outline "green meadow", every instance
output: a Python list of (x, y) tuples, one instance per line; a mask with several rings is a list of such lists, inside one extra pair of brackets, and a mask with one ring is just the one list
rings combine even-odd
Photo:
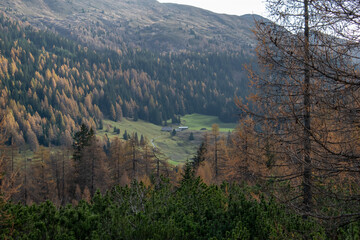
[(204, 115), (198, 114), (190, 114), (182, 117), (181, 116), (181, 121), (182, 125), (190, 127), (189, 128), (189, 130), (201, 130), (202, 128), (206, 128), (207, 130), (211, 130), (213, 124), (215, 124), (219, 125), (219, 131), (222, 132), (226, 132), (231, 131), (236, 127), (236, 123), (225, 123), (219, 120), (219, 118), (215, 116)]
[[(125, 130), (130, 134), (137, 132), (139, 139), (141, 135), (147, 138), (149, 142), (152, 142), (167, 158), (169, 163), (175, 165), (184, 164), (187, 160), (192, 158), (203, 139), (204, 133), (211, 131), (212, 126), (214, 123), (219, 125), (219, 130), (225, 133), (232, 130), (236, 127), (236, 123), (222, 123), (217, 117), (198, 114), (192, 114), (181, 117), (181, 126), (189, 126), (189, 129), (181, 132), (177, 132), (176, 136), (171, 136), (170, 132), (161, 132), (162, 127), (142, 120), (134, 121), (125, 118), (120, 122), (116, 122), (109, 120), (103, 120), (103, 130), (97, 130), (97, 136), (104, 137), (106, 135), (111, 139), (115, 137), (123, 138)], [(189, 138), (191, 132), (193, 132), (194, 140), (190, 141)], [(120, 130), (120, 134), (116, 134), (114, 130), (115, 127)], [(177, 125), (173, 125), (172, 128), (177, 128)], [(200, 130), (205, 129), (207, 130)]]

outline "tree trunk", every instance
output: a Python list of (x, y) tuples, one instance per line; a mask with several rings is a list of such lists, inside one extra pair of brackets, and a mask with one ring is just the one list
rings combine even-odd
[(311, 109), (310, 94), (310, 80), (309, 57), (309, 19), (308, 4), (308, 0), (304, 0), (304, 21), (305, 19), (304, 40), (304, 76), (304, 143), (304, 160), (303, 185), (303, 191), (304, 197), (303, 201), (305, 208), (305, 218), (311, 210), (312, 206), (312, 193), (311, 182), (312, 176), (311, 155), (310, 157), (311, 149), (310, 131), (311, 129), (311, 117), (310, 113)]
[[(93, 151), (91, 159), (92, 160), (91, 165), (91, 197), (95, 196), (94, 195), (94, 178), (95, 172), (94, 174), (95, 168), (95, 158), (94, 154), (95, 154)], [(93, 147), (92, 149), (94, 149)]]
[(62, 190), (61, 205), (64, 206), (65, 204), (65, 173), (64, 175), (65, 167), (65, 157), (63, 153), (62, 162)]
[(136, 148), (135, 143), (135, 139), (133, 139), (132, 142), (132, 171), (133, 179), (135, 179), (136, 175), (136, 152), (135, 154)]

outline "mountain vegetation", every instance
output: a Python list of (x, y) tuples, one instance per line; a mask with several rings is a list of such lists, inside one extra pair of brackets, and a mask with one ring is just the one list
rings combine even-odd
[[(316, 222), (304, 220), (280, 206), (272, 199), (263, 198), (259, 201), (247, 196), (249, 192), (238, 185), (207, 186), (200, 179), (185, 174), (179, 186), (175, 187), (165, 181), (153, 188), (135, 182), (129, 187), (116, 187), (104, 195), (97, 193), (91, 201), (82, 201), (77, 205), (58, 208), (50, 202), (30, 206), (18, 205), (9, 205), (5, 208), (17, 221), (7, 223), (9, 227), (13, 223), (13, 228), (0, 228), (0, 236), (12, 239), (148, 239), (249, 239), (257, 238), (262, 239), (302, 239), (306, 236), (310, 238), (325, 239), (324, 229)], [(344, 231), (343, 237), (351, 235)]]
[(234, 16), (217, 14), (201, 9), (183, 5), (159, 3), (155, 0), (105, 0), (101, 1), (93, 0), (3, 0), (0, 4), (0, 8), (10, 16), (43, 30), (48, 29), (61, 35), (86, 45), (101, 48), (109, 48), (115, 50), (127, 48), (138, 48), (162, 52), (203, 52), (236, 51), (252, 52), (255, 45), (254, 38), (251, 30), (254, 25), (254, 19), (263, 19), (259, 16), (252, 15)]
[[(219, 15), (186, 6), (160, 4), (151, 0), (118, 1), (68, 0), (3, 0), (0, 5), (4, 11), (0, 17), (0, 236), (6, 239), (312, 239), (358, 239), (360, 230), (359, 145), (359, 90), (360, 2), (351, 0), (266, 0), (274, 22), (259, 18), (255, 25), (256, 57), (252, 54), (253, 44), (248, 44), (245, 28), (233, 25), (250, 18)], [(167, 156), (156, 147), (156, 136), (149, 141), (148, 137), (170, 123), (175, 125), (185, 121), (203, 136), (185, 134), (170, 127), (163, 133), (171, 140), (181, 137), (191, 145), (199, 144), (197, 151), (184, 165), (172, 165)], [(214, 114), (223, 120), (232, 121), (237, 110), (241, 111), (240, 122), (234, 131), (225, 134), (215, 122), (211, 127), (195, 114), (183, 116), (188, 113)], [(118, 124), (124, 117), (159, 124), (153, 130), (148, 128), (144, 134), (129, 129), (120, 129)], [(239, 66), (258, 60), (258, 65), (247, 66), (245, 74)], [(213, 35), (220, 26), (225, 26), (220, 39)], [(233, 36), (243, 33), (236, 48)], [(235, 98), (236, 110), (233, 105), (233, 95), (244, 96), (250, 93), (247, 98)], [(34, 155), (26, 155), (25, 145), (30, 147)], [(247, 88), (247, 77), (251, 78), (252, 89)], [(171, 148), (166, 153), (175, 154)], [(67, 24), (72, 20), (75, 27)]]
[(7, 127), (11, 136), (9, 143), (19, 146), (26, 142), (35, 150), (39, 144), (46, 146), (50, 144), (61, 145), (71, 144), (71, 135), (83, 122), (94, 129), (100, 127), (103, 117), (118, 121), (125, 117), (140, 119), (161, 125), (165, 121), (180, 115), (194, 112), (218, 116), (225, 121), (235, 121), (233, 96), (247, 93), (247, 76), (240, 68), (244, 63), (252, 61), (252, 57), (239, 52), (227, 53), (198, 53), (160, 54), (144, 50), (128, 49), (122, 52), (109, 50), (99, 51), (84, 47), (50, 32), (34, 30), (31, 26), (11, 20), (5, 13), (0, 16), (0, 50), (1, 106), (6, 109)]

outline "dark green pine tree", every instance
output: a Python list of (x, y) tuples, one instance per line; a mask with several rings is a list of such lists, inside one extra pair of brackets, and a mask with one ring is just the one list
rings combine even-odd
[(135, 132), (134, 136), (134, 140), (136, 145), (139, 145), (139, 141), (137, 132)]
[(81, 160), (82, 152), (82, 151), (86, 146), (90, 146), (91, 142), (91, 140), (95, 137), (94, 132), (92, 128), (89, 129), (85, 124), (82, 124), (80, 130), (81, 131), (76, 132), (73, 138), (73, 144), (72, 146), (74, 151), (73, 156), (74, 161), (78, 161)]
[(206, 147), (205, 142), (202, 142), (198, 150), (197, 151), (196, 155), (192, 158), (192, 164), (194, 169), (198, 168), (203, 161), (205, 161)]
[(73, 138), (73, 145), (74, 154), (73, 152), (74, 168), (75, 172), (74, 177), (74, 181), (69, 190), (71, 197), (74, 198), (76, 197), (76, 187), (79, 186), (82, 192), (86, 186), (92, 181), (90, 179), (94, 172), (93, 164), (89, 164), (89, 159), (85, 157), (88, 153), (89, 148), (95, 140), (95, 136), (94, 132), (92, 128), (89, 129), (85, 124), (82, 124), (80, 130), (81, 131), (76, 132)]
[(141, 146), (145, 146), (146, 144), (146, 142), (144, 136), (141, 134), (140, 140), (140, 144)]
[(189, 136), (189, 141), (193, 141), (195, 139), (192, 131)]
[(126, 140), (130, 139), (129, 138), (129, 136), (126, 129), (123, 135), (123, 139)]
[(187, 183), (185, 182), (190, 181), (194, 179), (195, 175), (194, 169), (191, 163), (192, 162), (187, 161), (184, 167), (184, 173), (182, 174), (183, 180), (182, 178), (182, 183)]

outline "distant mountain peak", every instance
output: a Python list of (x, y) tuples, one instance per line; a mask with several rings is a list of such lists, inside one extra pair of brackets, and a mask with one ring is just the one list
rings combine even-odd
[(162, 52), (177, 51), (189, 51), (196, 50), (208, 51), (247, 50), (252, 47), (254, 38), (251, 29), (254, 25), (254, 21), (263, 17), (250, 14), (242, 16), (237, 16), (222, 14), (218, 14), (198, 8), (179, 4), (160, 3), (155, 0), (35, 0), (2, 0), (0, 4), (0, 10), (6, 11), (9, 15), (28, 22), (34, 26), (53, 30), (65, 36), (92, 46), (116, 49), (124, 46), (145, 48)]

